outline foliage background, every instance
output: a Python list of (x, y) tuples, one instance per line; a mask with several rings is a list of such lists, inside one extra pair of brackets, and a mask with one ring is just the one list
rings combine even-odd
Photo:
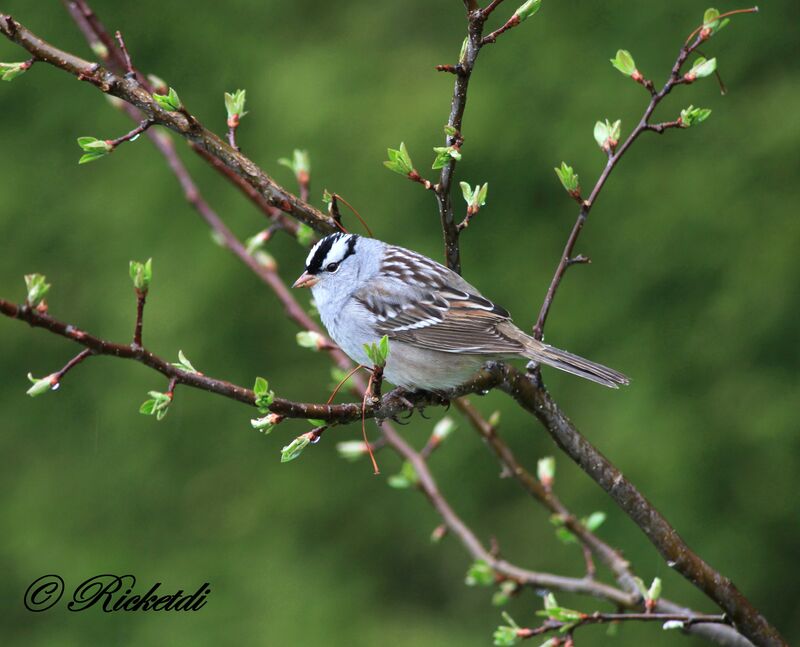
[[(101, 357), (70, 374), (59, 392), (34, 400), (25, 396), (27, 370), (41, 376), (61, 366), (77, 349), (50, 335), (4, 319), (0, 321), (0, 547), (0, 628), (6, 645), (227, 644), (235, 637), (263, 645), (486, 645), (500, 618), (487, 590), (463, 586), (468, 560), (453, 538), (432, 546), (428, 535), (439, 521), (420, 495), (385, 486), (397, 462), (381, 455), (382, 477), (336, 458), (333, 441), (359, 436), (357, 426), (337, 431), (294, 463), (279, 465), (279, 448), (305, 424), (287, 423), (265, 438), (249, 429), (250, 410), (182, 388), (162, 424), (135, 413), (147, 390), (165, 387), (149, 369)], [(633, 375), (633, 387), (616, 393), (547, 370), (545, 379), (576, 423), (659, 507), (697, 551), (738, 584), (791, 641), (800, 639), (796, 561), (800, 483), (798, 286), (800, 231), (797, 221), (798, 82), (795, 3), (775, 1), (755, 17), (739, 17), (705, 48), (718, 57), (729, 95), (721, 98), (712, 79), (678, 90), (658, 114), (668, 120), (689, 103), (714, 108), (710, 121), (690, 131), (643, 136), (611, 179), (578, 246), (594, 263), (571, 270), (552, 313), (547, 340)], [(132, 332), (134, 299), (127, 274), (128, 259), (154, 258), (155, 280), (146, 315), (145, 344), (164, 356), (183, 350), (203, 372), (247, 384), (263, 373), (284, 397), (319, 401), (329, 393), (327, 358), (301, 350), (273, 295), (211, 239), (153, 147), (144, 139), (95, 164), (78, 167), (77, 136), (115, 137), (131, 125), (92, 89), (42, 64), (1, 90), (0, 295), (21, 301), (24, 273), (40, 271), (52, 279), (51, 312), (98, 334), (122, 341)], [(297, 147), (310, 149), (316, 202), (324, 187), (340, 192), (360, 208), (380, 237), (440, 257), (440, 232), (432, 196), (381, 168), (385, 148), (404, 140), (421, 169), (441, 140), (453, 78), (433, 71), (433, 64), (455, 61), (464, 31), (462, 2), (281, 1), (97, 2), (92, 4), (110, 29), (121, 28), (139, 68), (163, 76), (206, 124), (224, 130), (223, 90), (247, 88), (249, 113), (238, 135), (244, 150), (289, 187), (292, 178), (274, 161)], [(589, 185), (604, 162), (590, 135), (595, 119), (620, 117), (627, 132), (643, 110), (646, 94), (612, 69), (607, 60), (619, 46), (632, 51), (642, 71), (661, 83), (685, 35), (699, 22), (705, 5), (687, 0), (655, 3), (546, 3), (540, 14), (483, 51), (471, 87), (459, 179), (490, 182), (489, 202), (462, 239), (466, 278), (510, 309), (521, 326), (531, 325), (575, 212), (551, 170), (565, 158)], [(497, 479), (498, 466), (464, 424), (431, 464), (456, 509), (485, 540), (494, 533), (507, 557), (531, 568), (581, 575), (580, 551), (557, 543), (546, 517), (513, 483)], [(73, 585), (99, 572), (134, 573), (143, 587), (160, 580), (165, 590), (213, 584), (208, 604), (197, 614), (71, 614), (63, 607), (32, 615), (20, 604), (24, 590), (37, 576), (54, 570)], [(557, 491), (576, 512), (609, 511), (602, 536), (624, 550), (644, 577), (664, 577), (666, 596), (712, 611), (705, 599), (668, 569), (641, 534), (577, 468), (560, 459)], [(180, 149), (209, 200), (242, 237), (255, 233), (263, 221), (249, 204), (184, 147)], [(59, 46), (88, 55), (80, 36), (58, 4), (5, 0), (3, 9)], [(528, 464), (555, 450), (542, 429), (499, 394), (478, 400), (482, 411), (503, 410), (502, 432)], [(655, 628), (625, 626), (613, 644), (695, 644)], [(270, 245), (286, 280), (300, 272), (304, 251), (280, 235)], [(532, 623), (536, 598), (528, 592), (509, 606), (517, 620)], [(421, 444), (434, 423), (417, 418), (403, 433)], [(581, 630), (581, 645), (610, 644), (602, 628)], [(21, 60), (20, 51), (3, 40), (0, 60)], [(594, 602), (559, 596), (564, 603), (591, 611)]]

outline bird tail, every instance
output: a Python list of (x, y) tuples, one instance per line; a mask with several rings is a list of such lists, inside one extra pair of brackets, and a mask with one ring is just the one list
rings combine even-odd
[(627, 385), (631, 382), (627, 376), (615, 370), (588, 360), (584, 358), (545, 344), (530, 337), (524, 355), (531, 360), (551, 366), (558, 369), (611, 388), (617, 388), (621, 385)]

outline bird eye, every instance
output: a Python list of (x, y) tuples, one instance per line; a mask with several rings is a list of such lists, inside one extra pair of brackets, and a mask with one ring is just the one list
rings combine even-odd
[(331, 262), (333, 263), (329, 263), (326, 267), (326, 271), (331, 273), (336, 272), (339, 267), (339, 263), (335, 262)]

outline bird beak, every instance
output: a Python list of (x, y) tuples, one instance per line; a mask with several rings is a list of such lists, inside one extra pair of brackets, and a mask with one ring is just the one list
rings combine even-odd
[(307, 287), (309, 288), (316, 284), (319, 280), (319, 278), (306, 272), (305, 272), (293, 283), (292, 288), (300, 288)]

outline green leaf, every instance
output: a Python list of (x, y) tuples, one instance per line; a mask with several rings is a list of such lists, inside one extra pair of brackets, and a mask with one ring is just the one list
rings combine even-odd
[(387, 480), (387, 484), (391, 487), (397, 489), (404, 489), (416, 485), (418, 482), (418, 476), (412, 464), (405, 460), (399, 473), (391, 476)]
[(174, 89), (170, 86), (168, 94), (164, 95), (155, 93), (152, 95), (155, 102), (162, 108), (168, 111), (174, 112), (182, 109), (183, 105), (178, 95)]
[(302, 183), (307, 182), (310, 172), (310, 158), (307, 150), (294, 149), (291, 160), (287, 158), (279, 158), (278, 163), (292, 170), (297, 180)]
[(0, 63), (0, 80), (7, 81), (9, 82), (26, 72), (30, 67), (32, 63), (25, 61), (24, 62), (4, 63)]
[(57, 374), (55, 373), (49, 375), (42, 378), (34, 378), (30, 372), (27, 376), (32, 385), (26, 392), (30, 397), (36, 397), (49, 391), (58, 388)]
[(105, 156), (113, 150), (111, 144), (104, 140), (100, 140), (94, 137), (88, 136), (77, 137), (77, 142), (81, 149), (85, 152), (79, 160), (79, 164), (84, 164), (98, 159)]
[(106, 156), (108, 154), (103, 152), (96, 153), (84, 153), (79, 159), (78, 164), (80, 165), (88, 163), (99, 159)]
[(254, 403), (261, 413), (265, 413), (274, 400), (274, 392), (270, 390), (268, 381), (264, 378), (260, 376), (256, 378), (253, 389), (255, 395), (255, 399)]
[(148, 293), (152, 279), (152, 257), (145, 262), (129, 261), (129, 274), (132, 280), (135, 289), (143, 293)]
[(470, 204), (472, 200), (472, 191), (471, 187), (467, 182), (461, 181), (459, 184), (460, 188), (461, 188), (464, 199), (467, 204)]
[(556, 529), (556, 538), (560, 541), (565, 545), (578, 544), (579, 542), (577, 537), (570, 531), (564, 526), (561, 526)]
[(179, 360), (178, 362), (172, 363), (172, 365), (186, 372), (191, 373), (197, 374), (199, 373), (184, 354), (182, 350), (179, 350), (178, 356)]
[(467, 36), (463, 40), (459, 55), (459, 63), (463, 63), (467, 54), (469, 41), (469, 37)]
[(454, 146), (449, 146), (445, 147), (434, 147), (433, 149), (436, 154), (432, 167), (434, 170), (443, 168), (447, 164), (453, 159), (457, 161), (461, 160), (462, 156), (458, 148)]
[(479, 207), (485, 205), (486, 198), (488, 193), (488, 183), (484, 183), (481, 187), (480, 183), (473, 188), (467, 183), (462, 181), (460, 185), (464, 199), (473, 212), (477, 211)]
[(564, 187), (570, 194), (578, 194), (580, 189), (578, 175), (574, 173), (573, 167), (568, 166), (565, 162), (562, 162), (561, 166), (554, 169), (556, 174)]
[(277, 423), (280, 421), (280, 416), (272, 413), (260, 418), (251, 419), (251, 426), (255, 429), (261, 431), (262, 433), (269, 434)]
[(387, 149), (388, 160), (383, 162), (384, 166), (396, 173), (407, 176), (414, 170), (413, 164), (405, 144), (401, 142), (399, 149)]
[(559, 606), (553, 593), (547, 593), (544, 597), (544, 610), (537, 611), (536, 614), (540, 616), (547, 617), (560, 622), (569, 622), (579, 620), (582, 616), (581, 612)]
[(680, 116), (680, 123), (681, 127), (687, 128), (704, 121), (709, 117), (712, 111), (707, 108), (695, 108), (692, 104), (689, 107), (681, 111)]
[(282, 448), (281, 453), (281, 463), (292, 461), (299, 457), (305, 448), (311, 441), (311, 432), (303, 434), (294, 439), (290, 444)]
[(490, 586), (494, 584), (495, 580), (495, 575), (494, 571), (486, 561), (482, 560), (476, 560), (470, 567), (465, 578), (465, 584), (468, 586)]
[(492, 595), (492, 606), (502, 606), (508, 603), (512, 595), (516, 592), (518, 585), (512, 580), (505, 580), (499, 584), (499, 589)]
[(139, 409), (139, 413), (146, 415), (152, 415), (154, 412), (156, 401), (155, 399), (150, 399), (143, 402)]
[(238, 89), (232, 93), (224, 92), (224, 101), (229, 122), (235, 120), (237, 121), (248, 113), (244, 111), (246, 96), (246, 90)]
[(456, 430), (457, 426), (456, 422), (449, 416), (445, 416), (435, 425), (432, 433), (433, 437), (437, 439), (438, 442), (442, 442)]
[(477, 193), (476, 202), (482, 206), (485, 205), (488, 194), (488, 182), (485, 182), (480, 188)]
[(698, 57), (689, 72), (685, 76), (690, 79), (704, 78), (714, 73), (717, 66), (716, 58), (706, 59), (703, 57)]
[(296, 236), (299, 244), (304, 247), (308, 247), (311, 243), (314, 237), (314, 230), (308, 225), (302, 222), (298, 227)]
[(77, 137), (78, 144), (82, 150), (86, 152), (97, 153), (109, 152), (112, 150), (112, 146), (107, 141), (98, 139), (90, 136)]
[(451, 124), (445, 124), (444, 127), (444, 131), (447, 136), (453, 136), (457, 135), (458, 131), (455, 127), (450, 125)]
[(617, 51), (615, 58), (609, 59), (613, 66), (623, 74), (627, 76), (632, 76), (637, 70), (633, 56), (626, 50), (621, 49)]
[(389, 351), (389, 343), (388, 336), (384, 335), (376, 345), (376, 343), (364, 344), (364, 349), (372, 365), (381, 367), (385, 366)]
[(597, 143), (602, 149), (606, 150), (615, 148), (619, 140), (621, 131), (621, 120), (618, 120), (612, 124), (607, 118), (604, 122), (597, 121), (594, 128), (594, 137)]
[(729, 18), (725, 18), (720, 21), (719, 18), (720, 12), (714, 8), (710, 8), (705, 11), (703, 21), (703, 30), (709, 30), (710, 34), (711, 35), (715, 34), (723, 28), (730, 22)]
[(605, 522), (606, 518), (605, 512), (600, 511), (596, 511), (591, 514), (586, 518), (582, 520), (583, 525), (591, 532), (595, 531)]
[(359, 459), (368, 453), (367, 444), (362, 441), (344, 441), (336, 444), (335, 448), (340, 457), (351, 462), (353, 462)]
[(499, 626), (494, 633), (494, 645), (498, 647), (507, 647), (518, 644), (521, 639), (519, 633), (520, 627), (508, 613), (503, 611), (501, 615), (508, 624)]
[(46, 282), (46, 276), (36, 273), (24, 275), (24, 279), (26, 286), (27, 293), (26, 302), (30, 307), (35, 307), (39, 305), (50, 290), (51, 285)]
[(539, 481), (548, 486), (552, 485), (555, 476), (556, 466), (555, 457), (550, 456), (539, 459), (537, 462), (537, 477)]
[(325, 339), (321, 334), (314, 331), (301, 331), (296, 334), (296, 342), (300, 347), (307, 348), (315, 352), (320, 350), (325, 344)]
[(138, 411), (144, 415), (155, 415), (157, 420), (160, 421), (165, 417), (168, 412), (172, 399), (168, 394), (149, 390), (148, 394), (151, 399), (144, 401)]
[(646, 598), (650, 600), (657, 601), (660, 599), (662, 591), (662, 582), (660, 578), (656, 577), (653, 580), (648, 590)]
[(497, 647), (510, 647), (518, 644), (521, 640), (517, 633), (517, 629), (509, 626), (498, 626), (493, 635), (493, 644)]
[(529, 0), (515, 10), (514, 15), (518, 17), (521, 22), (534, 15), (541, 9), (542, 0)]

